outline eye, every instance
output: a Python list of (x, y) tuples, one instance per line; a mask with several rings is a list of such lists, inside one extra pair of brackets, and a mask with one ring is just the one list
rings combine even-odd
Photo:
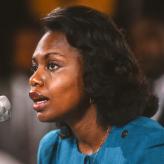
[(47, 66), (48, 70), (53, 71), (58, 69), (59, 67), (59, 65), (55, 63), (51, 62), (50, 63), (49, 62)]
[(36, 63), (32, 63), (31, 70), (32, 74), (33, 73), (38, 69), (38, 65)]

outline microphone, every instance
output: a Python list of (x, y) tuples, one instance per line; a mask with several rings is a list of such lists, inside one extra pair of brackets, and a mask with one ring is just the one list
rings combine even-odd
[(11, 116), (11, 104), (7, 97), (3, 95), (1, 96), (0, 97), (0, 122), (3, 122), (9, 120)]

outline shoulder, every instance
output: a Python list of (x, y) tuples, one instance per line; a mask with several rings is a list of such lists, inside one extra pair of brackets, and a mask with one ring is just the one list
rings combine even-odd
[(59, 139), (60, 130), (53, 130), (44, 135), (42, 139), (40, 141), (39, 145), (38, 154), (42, 154), (40, 153), (44, 152), (46, 151), (51, 149), (50, 148), (56, 145), (57, 146)]
[(53, 130), (44, 135), (42, 139), (40, 141), (39, 146), (39, 150), (38, 150), (40, 153), (41, 149), (43, 151), (50, 148), (52, 145), (56, 145), (58, 142), (59, 138), (60, 130)]
[(133, 132), (136, 136), (136, 138), (139, 136), (141, 136), (148, 140), (150, 140), (154, 138), (161, 138), (162, 141), (164, 141), (164, 128), (156, 121), (146, 117), (139, 117), (139, 118), (131, 122), (124, 127), (127, 128)]
[(52, 154), (56, 152), (58, 146), (59, 138), (60, 140), (59, 133), (60, 135), (60, 130), (54, 130), (49, 132), (45, 135), (44, 135), (39, 144), (39, 146), (37, 154), (37, 162), (40, 163), (47, 163), (47, 159), (49, 162), (49, 159), (51, 159)]
[(44, 135), (43, 137), (40, 141), (40, 145), (38, 146), (42, 146), (42, 145), (47, 147), (51, 145), (54, 145), (59, 144), (60, 141), (65, 141), (65, 139), (67, 139), (71, 137), (71, 135), (67, 129), (68, 128), (65, 128), (61, 129), (53, 130)]
[(132, 126), (139, 127), (139, 129), (140, 129), (144, 128), (142, 129), (152, 130), (156, 129), (156, 130), (158, 129), (159, 131), (163, 131), (164, 129), (162, 126), (163, 125), (161, 125), (156, 121), (152, 119), (147, 117), (142, 116), (140, 117), (139, 117), (136, 119), (128, 123), (126, 126)]
[(43, 137), (40, 142), (38, 150), (37, 157), (38, 164), (41, 163), (57, 163), (59, 156), (57, 155), (61, 154), (59, 155), (65, 158), (66, 155), (64, 155), (68, 153), (67, 152), (72, 150), (74, 143), (74, 138), (67, 133), (67, 129), (63, 129), (61, 130), (53, 130), (49, 132), (45, 135)]
[(58, 139), (59, 133), (60, 135), (60, 130), (53, 130), (44, 135), (42, 139), (40, 140), (40, 144), (51, 144), (57, 141)]
[[(161, 160), (164, 160), (164, 128), (157, 122), (151, 119), (144, 117), (139, 117), (139, 118), (135, 120), (130, 122), (126, 125), (119, 129), (122, 134), (121, 140), (121, 147), (124, 153), (129, 159), (133, 159), (133, 161), (138, 161), (138, 163), (142, 163), (147, 162), (151, 163), (155, 162), (156, 163), (160, 163)], [(126, 131), (126, 135), (122, 135)]]
[(143, 144), (150, 144), (161, 143), (159, 142), (164, 143), (164, 129), (158, 122), (146, 117), (140, 117), (138, 118), (128, 123), (128, 124), (121, 128), (122, 131), (125, 131), (126, 129), (127, 135), (127, 139), (135, 141), (136, 140), (137, 142), (139, 139), (142, 144), (142, 141), (147, 141)]

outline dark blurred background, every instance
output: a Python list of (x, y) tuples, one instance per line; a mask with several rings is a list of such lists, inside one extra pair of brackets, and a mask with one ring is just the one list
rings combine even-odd
[(42, 31), (39, 20), (54, 8), (61, 6), (75, 5), (79, 4), (89, 6), (109, 14), (113, 18), (121, 32), (123, 33), (136, 57), (141, 68), (145, 74), (151, 87), (152, 91), (156, 94), (159, 99), (159, 107), (158, 111), (153, 118), (159, 121), (164, 126), (164, 114), (163, 110), (164, 94), (164, 25), (164, 0), (97, 0), (38, 0), (6, 0), (1, 2), (0, 9), (0, 53), (0, 95), (7, 95), (12, 103), (12, 118), (8, 121), (0, 124), (0, 163), (5, 164), (32, 164), (36, 163), (36, 156), (38, 144), (41, 137), (48, 131), (55, 128), (55, 124), (51, 123), (40, 123), (36, 118), (35, 113), (32, 109), (32, 103), (28, 96), (29, 87), (28, 84), (28, 79), (30, 75), (31, 57), (34, 51), (36, 45), (42, 35)]

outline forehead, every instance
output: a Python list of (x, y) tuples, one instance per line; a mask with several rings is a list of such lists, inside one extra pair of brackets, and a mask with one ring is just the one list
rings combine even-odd
[(62, 55), (73, 55), (80, 56), (79, 53), (79, 51), (75, 48), (70, 45), (67, 40), (65, 35), (63, 33), (59, 32), (46, 32), (42, 37), (39, 42), (33, 55), (33, 57), (37, 56), (38, 54), (42, 55), (50, 53), (56, 53)]

